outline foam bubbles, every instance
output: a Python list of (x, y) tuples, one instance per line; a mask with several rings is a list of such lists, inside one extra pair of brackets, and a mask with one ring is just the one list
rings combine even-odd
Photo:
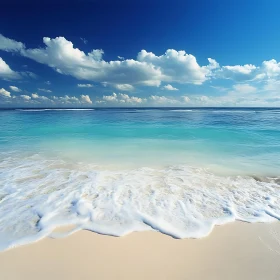
[(109, 170), (104, 167), (80, 163), (72, 163), (57, 159), (48, 159), (38, 155), (23, 157), (12, 155), (0, 161), (0, 249), (3, 250), (11, 247), (36, 241), (50, 234), (55, 227), (62, 225), (76, 225), (76, 230), (87, 229), (100, 233), (117, 236), (128, 234), (134, 231), (156, 230), (177, 238), (200, 238), (209, 234), (214, 226), (238, 220), (250, 222), (264, 222), (273, 221), (280, 218), (280, 189), (279, 178), (257, 178), (242, 176), (218, 176), (204, 169), (187, 166), (171, 166), (163, 168), (142, 168), (122, 170)]

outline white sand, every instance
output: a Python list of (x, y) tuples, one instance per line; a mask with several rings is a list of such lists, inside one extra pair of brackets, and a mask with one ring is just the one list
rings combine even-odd
[(189, 279), (193, 280), (224, 279), (245, 279), (280, 280), (280, 223), (264, 224), (236, 223), (218, 227), (208, 238), (193, 240), (177, 240), (157, 232), (147, 232), (135, 233), (121, 238), (101, 235), (86, 231), (76, 233), (69, 237), (61, 239), (53, 239), (47, 238), (34, 244), (17, 248), (0, 253), (0, 279), (6, 280), (15, 279), (53, 279), (131, 279)]

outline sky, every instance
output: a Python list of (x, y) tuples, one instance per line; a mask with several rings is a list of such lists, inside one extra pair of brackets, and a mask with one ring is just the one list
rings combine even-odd
[(22, 1), (10, 0), (1, 4), (0, 31), (0, 108), (15, 107), (65, 107), (69, 108), (106, 107), (142, 107), (163, 106), (182, 107), (227, 106), (280, 107), (280, 19), (279, 15), (280, 1), (274, 0), (226, 0), (207, 0), (142, 1), (82, 0), (78, 1), (50, 0), (45, 2), (29, 0)]

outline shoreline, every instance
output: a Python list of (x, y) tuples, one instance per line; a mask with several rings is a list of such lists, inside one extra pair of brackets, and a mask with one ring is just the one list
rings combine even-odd
[[(220, 226), (216, 226), (209, 236), (199, 239), (176, 239), (155, 231), (137, 232), (121, 237), (107, 236), (84, 230), (74, 233), (68, 237), (55, 239), (47, 238), (32, 244), (10, 249), (0, 253), (0, 267), (2, 278), (6, 280), (29, 279), (86, 279), (190, 279), (194, 280), (211, 279), (270, 279), (275, 280), (280, 279), (280, 223), (276, 221), (272, 223), (252, 223), (236, 222)], [(58, 232), (64, 231), (61, 228)]]

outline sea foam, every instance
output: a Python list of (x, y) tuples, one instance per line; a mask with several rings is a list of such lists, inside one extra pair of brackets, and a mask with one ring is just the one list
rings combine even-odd
[(98, 166), (91, 164), (68, 162), (58, 159), (48, 159), (38, 155), (23, 157), (8, 154), (0, 163), (0, 249), (4, 250), (16, 246), (36, 241), (51, 234), (55, 227), (65, 225), (75, 225), (74, 230), (87, 229), (98, 233), (116, 236), (126, 235), (134, 231), (156, 230), (176, 238), (200, 238), (208, 235), (215, 225), (220, 225), (237, 220), (249, 222), (270, 222), (280, 218), (280, 187), (279, 178), (259, 178), (248, 176), (226, 176), (216, 175), (204, 169), (191, 167), (186, 165), (157, 168), (143, 168), (120, 170), (109, 170), (104, 166)]

